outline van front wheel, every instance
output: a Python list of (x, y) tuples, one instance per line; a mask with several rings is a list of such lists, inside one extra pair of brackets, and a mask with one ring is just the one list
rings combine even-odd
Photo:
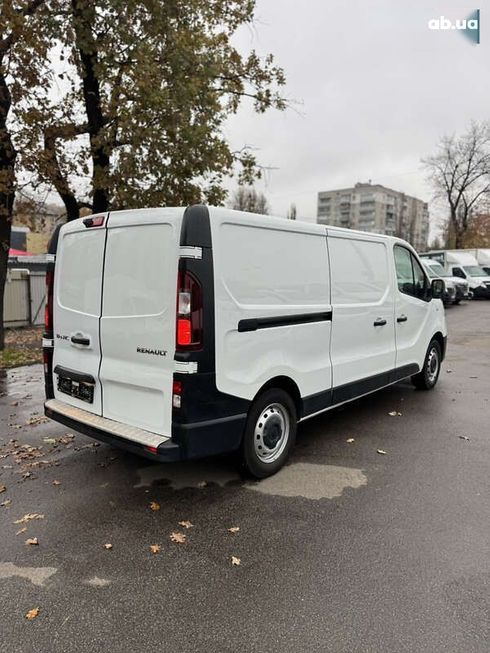
[(289, 394), (280, 388), (273, 388), (266, 391), (257, 398), (250, 408), (248, 415), (242, 443), (242, 460), (245, 468), (249, 473), (257, 478), (264, 478), (275, 473), (284, 465), (295, 442), (297, 426), (297, 417), (295, 405)]
[(439, 342), (434, 339), (430, 343), (427, 351), (422, 370), (417, 374), (412, 377), (412, 383), (417, 389), (426, 390), (432, 389), (436, 384), (439, 376), (441, 365), (441, 348)]

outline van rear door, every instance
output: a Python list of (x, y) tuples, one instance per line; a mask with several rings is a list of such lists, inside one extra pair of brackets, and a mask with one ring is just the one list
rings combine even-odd
[(54, 349), (53, 358), (54, 394), (56, 399), (101, 416), (102, 405), (99, 369), (101, 356), (99, 334), (99, 322), (101, 311), (101, 291), (107, 216), (103, 215), (97, 216), (101, 226), (90, 226), (90, 219), (80, 219), (64, 225), (60, 232), (57, 254), (54, 294)]
[(103, 417), (159, 434), (170, 436), (172, 417), (172, 392), (175, 346), (177, 276), (181, 225), (183, 209), (146, 209), (117, 212), (111, 212), (108, 224), (104, 274), (102, 315), (100, 325), (102, 358), (100, 376), (103, 388)]

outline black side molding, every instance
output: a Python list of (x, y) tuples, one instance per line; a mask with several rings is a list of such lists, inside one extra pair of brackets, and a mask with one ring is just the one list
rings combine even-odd
[(244, 332), (253, 331), (260, 329), (309, 323), (325, 321), (332, 321), (332, 311), (325, 311), (323, 312), (278, 316), (246, 319), (240, 320), (238, 324), (238, 332)]
[(54, 373), (70, 379), (77, 382), (82, 383), (93, 385), (96, 383), (94, 377), (91, 375), (66, 368), (58, 365), (54, 369)]
[(407, 378), (419, 372), (420, 370), (418, 364), (408, 364), (382, 373), (367, 377), (320, 392), (303, 398), (303, 412), (302, 417), (307, 417), (313, 414), (335, 406), (342, 403), (353, 400)]

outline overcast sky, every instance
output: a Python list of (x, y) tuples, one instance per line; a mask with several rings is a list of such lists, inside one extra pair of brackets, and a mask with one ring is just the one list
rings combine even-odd
[[(471, 119), (490, 120), (490, 29), (486, 29), (486, 7), (462, 5), (451, 0), (434, 4), (421, 0), (342, 1), (338, 0), (257, 0), (255, 30), (243, 29), (237, 36), (241, 49), (254, 48), (260, 53), (272, 52), (285, 71), (287, 79), (286, 95), (300, 102), (297, 109), (256, 115), (246, 106), (228, 123), (227, 134), (234, 146), (253, 145), (262, 164), (275, 168), (256, 186), (267, 195), (273, 214), (284, 215), (290, 203), (295, 201), (300, 219), (315, 219), (317, 191), (352, 186), (355, 182), (371, 180), (430, 201), (432, 195), (420, 166), (420, 157), (430, 154), (441, 134), (463, 131)], [(427, 21), (437, 17), (464, 18), (480, 7), (481, 44), (474, 45), (457, 31), (431, 31)]]

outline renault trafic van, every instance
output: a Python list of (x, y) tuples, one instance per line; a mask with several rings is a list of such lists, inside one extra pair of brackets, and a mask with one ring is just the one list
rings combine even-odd
[(411, 378), (417, 388), (428, 390), (435, 387), (446, 348), (446, 323), (442, 304), (443, 280), (430, 281), (415, 252), (407, 242), (391, 237), (199, 205), (190, 207), (120, 211), (86, 217), (63, 225), (54, 240), (47, 278), (46, 334), (43, 341), (46, 391), (45, 413), (49, 417), (90, 436), (156, 460), (174, 461), (239, 450), (246, 470), (258, 478), (273, 474), (284, 464), (295, 441), (297, 423), (403, 379)]

